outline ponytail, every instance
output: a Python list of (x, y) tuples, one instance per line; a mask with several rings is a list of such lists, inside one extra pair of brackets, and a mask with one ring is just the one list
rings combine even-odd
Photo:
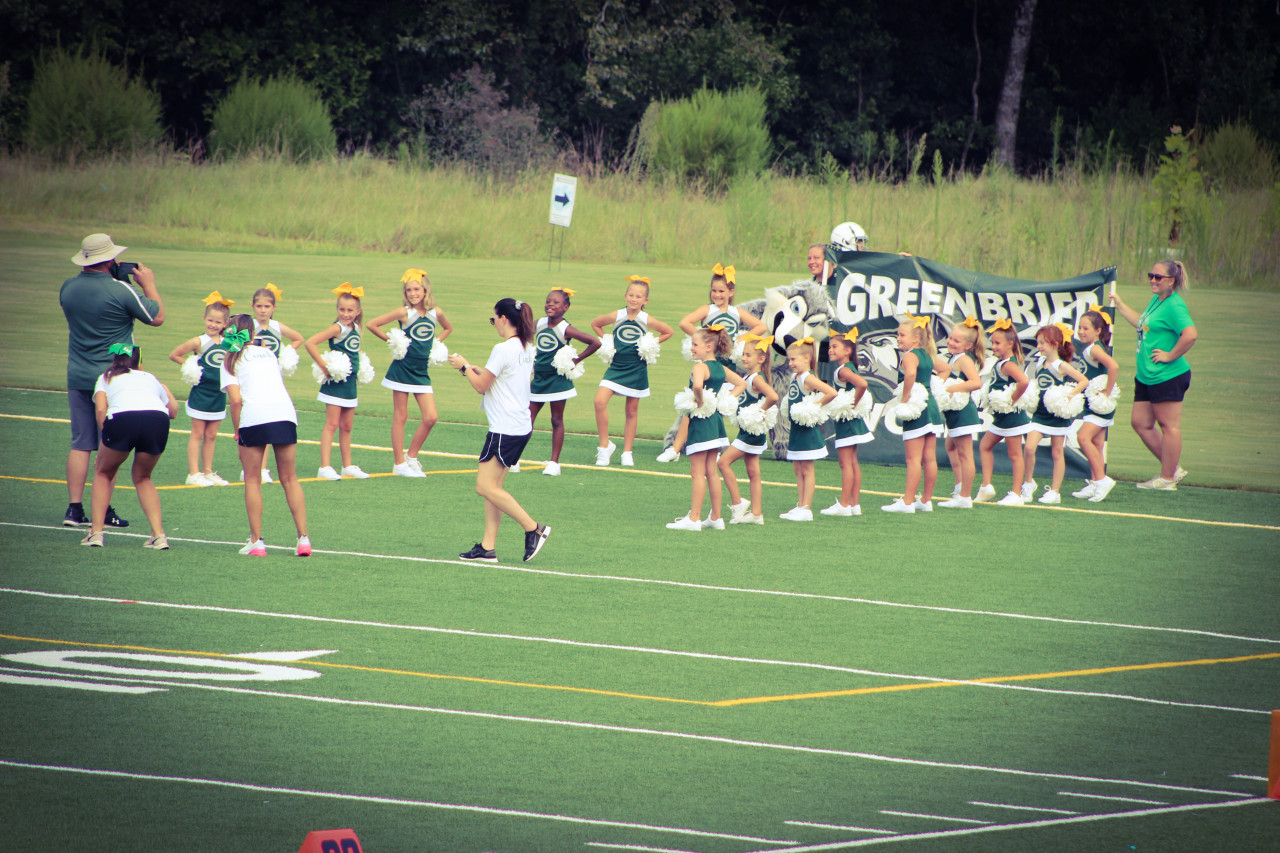
[(504, 318), (515, 328), (517, 336), (524, 347), (530, 345), (534, 337), (535, 325), (531, 307), (528, 303), (511, 298), (505, 298), (498, 301), (494, 307), (495, 314)]

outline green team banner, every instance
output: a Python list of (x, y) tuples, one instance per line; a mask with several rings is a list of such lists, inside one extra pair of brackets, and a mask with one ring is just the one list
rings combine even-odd
[[(931, 317), (933, 335), (940, 353), (946, 353), (946, 340), (953, 326), (974, 315), (986, 329), (1002, 318), (1009, 318), (1019, 332), (1026, 355), (1035, 355), (1035, 332), (1046, 323), (1064, 322), (1074, 327), (1092, 303), (1102, 305), (1116, 274), (1114, 265), (1067, 279), (1048, 281), (1021, 280), (975, 272), (923, 258), (871, 252), (828, 250), (827, 258), (831, 271), (826, 280), (824, 306), (830, 331), (843, 332), (856, 326), (859, 332), (858, 351), (859, 371), (871, 386), (876, 404), (869, 422), (878, 439), (860, 447), (858, 456), (865, 461), (902, 464), (901, 429), (894, 419), (883, 417), (884, 406), (896, 385), (899, 354), (896, 348), (896, 329), (907, 314)], [(1087, 475), (1087, 462), (1078, 449), (1073, 432), (1067, 441), (1067, 475)], [(1048, 442), (1043, 442), (1037, 468), (1042, 481), (1048, 470)], [(997, 470), (1009, 471), (1007, 453), (996, 452)], [(941, 467), (948, 467), (943, 441), (937, 442)], [(989, 355), (982, 371), (986, 380), (994, 360)], [(984, 424), (990, 424), (990, 417), (984, 413)], [(1076, 367), (1084, 366), (1077, 355)]]

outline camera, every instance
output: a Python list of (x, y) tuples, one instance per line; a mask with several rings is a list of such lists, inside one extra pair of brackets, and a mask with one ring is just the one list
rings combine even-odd
[(135, 283), (131, 277), (139, 264), (128, 262), (113, 262), (108, 270), (112, 277), (119, 281), (130, 283)]

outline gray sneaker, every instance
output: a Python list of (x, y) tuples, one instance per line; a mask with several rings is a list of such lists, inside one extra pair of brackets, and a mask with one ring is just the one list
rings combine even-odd
[(539, 553), (549, 536), (552, 529), (549, 526), (543, 525), (539, 525), (532, 531), (525, 532), (525, 551), (523, 559), (526, 563)]

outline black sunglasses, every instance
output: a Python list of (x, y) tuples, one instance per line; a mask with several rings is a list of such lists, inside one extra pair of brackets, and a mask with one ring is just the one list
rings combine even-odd
[(1163, 275), (1152, 273), (1147, 274), (1149, 280), (1152, 281), (1160, 280), (1168, 278), (1172, 278), (1172, 276), (1167, 275)]
[(489, 320), (490, 325), (495, 325), (496, 319), (495, 317), (491, 317)]

